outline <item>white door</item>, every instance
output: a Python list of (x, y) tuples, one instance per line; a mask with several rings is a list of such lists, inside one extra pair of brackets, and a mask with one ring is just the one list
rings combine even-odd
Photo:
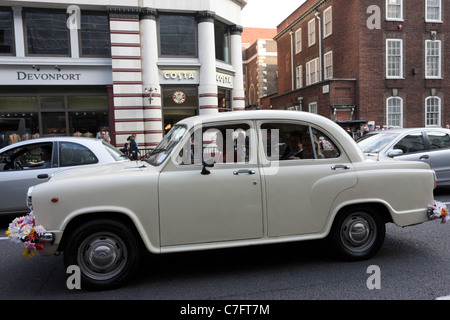
[[(261, 124), (261, 136), (263, 140), (270, 134), (271, 140), (276, 134), (278, 142), (272, 141), (272, 150), (261, 154), (263, 166), (262, 173), (265, 186), (268, 227), (268, 236), (272, 237), (316, 233), (322, 230), (326, 222), (334, 199), (342, 191), (355, 185), (357, 180), (353, 165), (349, 160), (347, 156), (332, 139), (321, 131), (304, 124), (287, 122), (277, 123), (266, 122)], [(301, 157), (283, 157), (283, 154), (292, 154), (294, 150), (289, 150), (290, 146), (289, 140), (292, 135), (301, 136)]]
[[(202, 164), (169, 162), (160, 175), (159, 188), (160, 210), (161, 245), (166, 246), (188, 244), (194, 244), (223, 241), (249, 239), (262, 237), (263, 233), (262, 199), (261, 190), (261, 179), (256, 159), (256, 151), (249, 147), (257, 140), (249, 134), (250, 124), (232, 124), (225, 126), (213, 126), (203, 127), (203, 137), (202, 146), (217, 160), (213, 168), (206, 168), (210, 174), (202, 174)], [(236, 152), (227, 152), (233, 158), (224, 159), (222, 155), (227, 153), (221, 146), (236, 146), (231, 139), (237, 140), (237, 132), (241, 133), (246, 129), (245, 146), (240, 151), (244, 153), (241, 159)], [(234, 132), (234, 134), (223, 134), (224, 140), (220, 141), (204, 132), (213, 133), (215, 129), (222, 131)]]

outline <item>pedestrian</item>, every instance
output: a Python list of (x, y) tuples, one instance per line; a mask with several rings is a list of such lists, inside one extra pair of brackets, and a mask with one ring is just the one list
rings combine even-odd
[(128, 143), (124, 143), (124, 147), (120, 149), (121, 152), (128, 156), (129, 156), (129, 146), (128, 148), (129, 144)]
[(130, 141), (129, 148), (129, 155), (132, 160), (138, 160), (138, 153), (140, 154), (139, 150), (138, 149), (138, 143), (136, 140), (136, 134), (132, 134), (128, 139)]

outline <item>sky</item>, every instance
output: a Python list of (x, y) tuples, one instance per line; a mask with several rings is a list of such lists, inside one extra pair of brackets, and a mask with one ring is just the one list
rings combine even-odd
[(243, 27), (268, 28), (276, 28), (280, 23), (305, 2), (305, 0), (248, 0), (248, 3), (242, 11), (242, 18), (241, 22)]

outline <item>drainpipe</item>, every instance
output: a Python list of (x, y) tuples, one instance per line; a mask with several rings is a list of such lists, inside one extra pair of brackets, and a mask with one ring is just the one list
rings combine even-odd
[(290, 44), (291, 48), (290, 52), (291, 58), (291, 90), (294, 91), (295, 87), (295, 75), (294, 58), (294, 54), (293, 49), (294, 51), (293, 43), (294, 39), (293, 38), (294, 33), (291, 28), (290, 35), (290, 40), (291, 38)]
[(324, 77), (323, 76), (323, 70), (322, 63), (323, 65), (322, 56), (322, 48), (323, 44), (322, 39), (322, 25), (321, 20), (320, 13), (318, 10), (315, 14), (317, 21), (318, 19), (319, 31), (319, 66), (320, 70), (319, 75), (319, 81), (322, 81)]

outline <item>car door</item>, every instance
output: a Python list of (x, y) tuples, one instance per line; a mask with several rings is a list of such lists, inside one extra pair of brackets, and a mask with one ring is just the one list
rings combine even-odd
[[(161, 246), (208, 243), (222, 241), (250, 239), (262, 237), (263, 231), (261, 179), (257, 162), (256, 151), (253, 147), (257, 138), (251, 134), (251, 122), (245, 123), (215, 124), (198, 127), (185, 142), (185, 148), (175, 152), (184, 155), (177, 161), (172, 157), (161, 172), (159, 182), (159, 197)], [(204, 158), (214, 163), (214, 167), (203, 167), (201, 159), (202, 153)], [(195, 153), (191, 148), (191, 142)]]
[(438, 184), (446, 183), (450, 183), (450, 137), (448, 133), (443, 131), (435, 130), (427, 130), (426, 133), (427, 140), (429, 147), (428, 154), (428, 162), (430, 166), (436, 173)]
[[(324, 228), (334, 199), (341, 192), (356, 185), (357, 179), (353, 165), (346, 154), (332, 138), (329, 134), (320, 128), (316, 128), (300, 122), (266, 122), (259, 122), (261, 142), (265, 147), (260, 152), (262, 167), (262, 174), (265, 188), (268, 228), (268, 235), (272, 237), (298, 235), (320, 232)], [(294, 152), (289, 139), (294, 135), (300, 136), (302, 152)], [(292, 153), (297, 153), (299, 157), (288, 155)]]
[[(0, 178), (2, 186), (1, 191), (0, 211), (4, 212), (16, 213), (29, 211), (25, 202), (27, 190), (31, 186), (39, 184), (48, 181), (49, 177), (57, 170), (57, 163), (55, 163), (55, 148), (51, 141), (46, 143), (26, 144), (5, 151), (0, 157), (2, 161), (2, 170), (0, 170)], [(50, 157), (45, 165), (32, 166), (32, 164), (40, 162), (40, 157), (45, 151)]]

